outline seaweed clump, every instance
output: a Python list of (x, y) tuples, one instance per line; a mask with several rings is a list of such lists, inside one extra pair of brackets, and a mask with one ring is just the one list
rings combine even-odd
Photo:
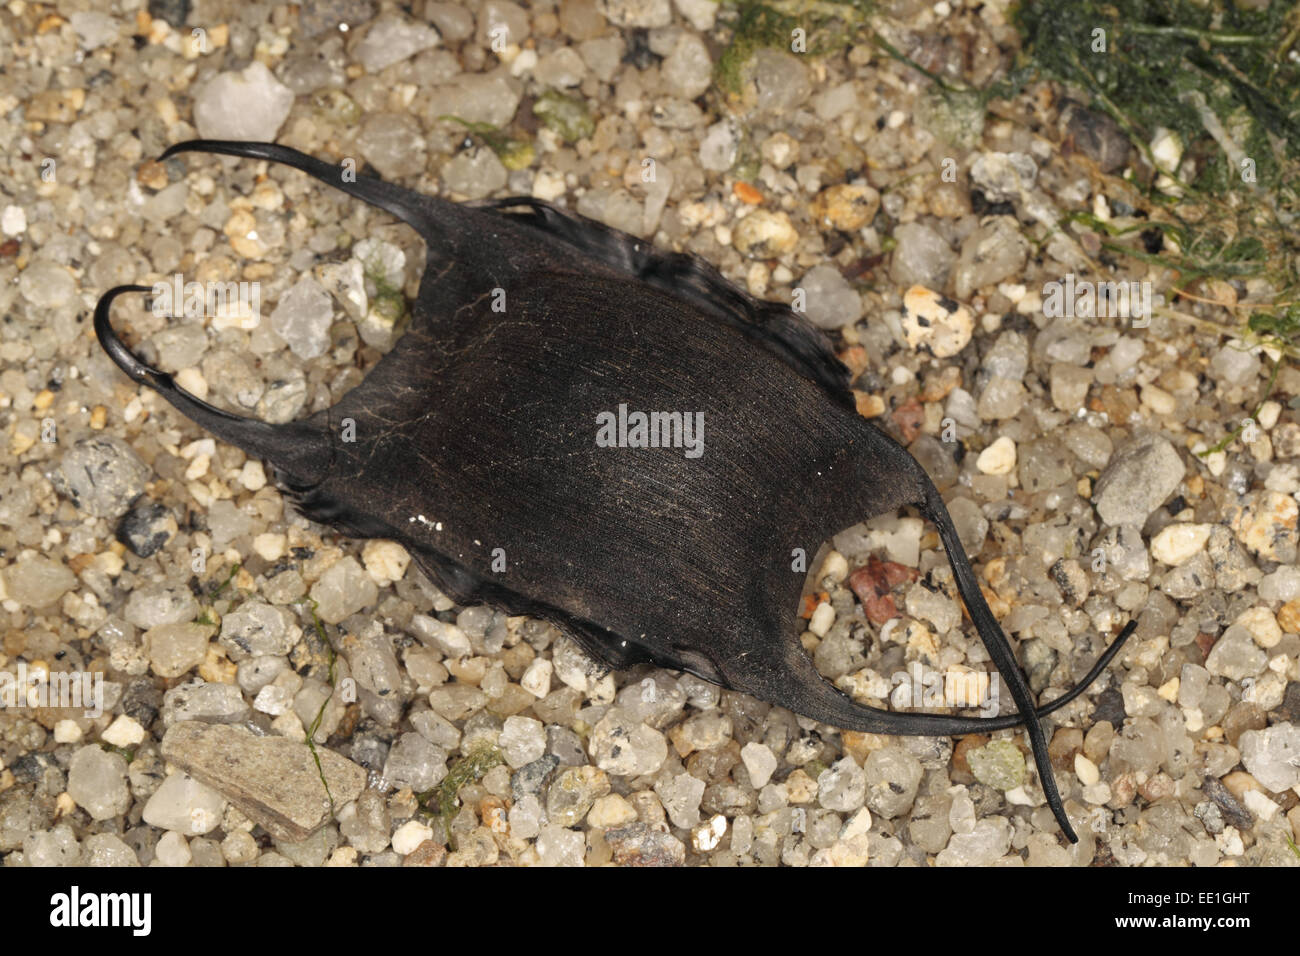
[[(1200, 4), (1184, 0), (1057, 0), (1023, 4), (1015, 13), (1022, 36), (1021, 62), (1044, 77), (1065, 83), (1114, 120), (1149, 162), (1142, 181), (1131, 171), (1125, 175), (1141, 188), (1152, 209), (1152, 222), (1120, 230), (1086, 223), (1114, 240), (1132, 232), (1139, 243), (1102, 242), (1103, 248), (1177, 271), (1176, 294), (1229, 309), (1240, 317), (1236, 334), (1279, 355), (1300, 356), (1300, 240), (1295, 229), (1300, 212), (1300, 56), (1300, 6), (1275, 2), (1258, 9), (1221, 0)], [(1208, 298), (1185, 292), (1195, 282), (1203, 282)], [(1162, 242), (1146, 242), (1151, 226), (1161, 231)], [(1253, 301), (1239, 304), (1236, 293), (1245, 288)]]

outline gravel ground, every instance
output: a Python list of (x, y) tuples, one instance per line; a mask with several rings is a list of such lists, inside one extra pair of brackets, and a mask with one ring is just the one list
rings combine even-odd
[[(17, 1), (0, 9), (0, 163), (0, 425), (0, 671), (0, 768), (0, 853), (6, 865), (484, 865), (497, 864), (874, 865), (1300, 865), (1289, 843), (1300, 831), (1300, 570), (1296, 569), (1300, 375), (1286, 367), (1256, 419), (1220, 452), (1200, 456), (1254, 412), (1267, 386), (1266, 357), (1179, 317), (1224, 322), (1212, 305), (1159, 305), (1172, 277), (1158, 268), (1102, 257), (1095, 233), (1055, 228), (1068, 209), (1122, 218), (1138, 203), (1118, 174), (1143, 163), (1109, 122), (1038, 86), (982, 116), (943, 107), (920, 74), (866, 44), (821, 57), (760, 49), (724, 95), (712, 75), (730, 36), (711, 0), (417, 3), (67, 2), (51, 8)], [(261, 322), (230, 308), (173, 320), (123, 304), (116, 324), (142, 355), (199, 395), (240, 413), (282, 423), (335, 403), (391, 345), (419, 279), (424, 251), (409, 228), (290, 169), (195, 155), (154, 163), (165, 146), (196, 136), (275, 140), (336, 162), (347, 156), (408, 187), (457, 199), (530, 194), (706, 259), (757, 296), (803, 303), (854, 373), (859, 409), (905, 441), (942, 489), (987, 593), (1043, 703), (1075, 683), (1126, 619), (1141, 621), (1127, 649), (1090, 691), (1047, 721), (1058, 782), (1082, 842), (1061, 839), (1019, 732), (954, 740), (843, 733), (690, 677), (648, 667), (606, 675), (553, 627), (483, 607), (459, 607), (425, 580), (397, 544), (344, 539), (295, 515), (258, 462), (212, 439), (120, 374), (95, 343), (89, 312), (107, 287), (168, 279), (259, 283)], [(959, 604), (936, 534), (905, 514), (846, 529), (812, 559), (803, 642), (826, 677), (863, 702), (908, 707), (932, 677), (991, 670)], [(982, 85), (1004, 69), (1017, 42), (1002, 2), (897, 2), (882, 11), (881, 31), (926, 68)], [(1152, 283), (1150, 321), (1053, 315), (1052, 285), (1078, 279)], [(100, 674), (102, 708), (13, 705), (14, 680), (48, 681), (52, 671)], [(1253, 279), (1218, 293), (1262, 301), (1271, 290)]]

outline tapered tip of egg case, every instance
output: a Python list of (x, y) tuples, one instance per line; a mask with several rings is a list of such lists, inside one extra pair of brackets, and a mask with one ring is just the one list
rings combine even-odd
[(138, 285), (122, 285), (113, 288), (104, 293), (98, 301), (94, 316), (94, 329), (101, 346), (119, 368), (134, 381), (144, 384), (152, 384), (152, 379), (160, 373), (142, 362), (117, 335), (111, 324), (110, 313), (113, 301), (121, 295), (134, 292), (145, 294), (152, 292), (151, 287)]
[(984, 598), (959, 536), (937, 488), (927, 479), (923, 509), (939, 531), (941, 541), (946, 551), (958, 590), (985, 647), (1011, 693), (1018, 711), (1023, 715), (1041, 785), (1048, 803), (1060, 827), (1072, 844), (1078, 842), (1063, 805), (1051, 765), (1047, 740), (1036, 710), (1029, 686), (1005, 635)]
[(195, 139), (174, 144), (166, 149), (159, 158), (160, 162), (183, 152), (198, 152), (262, 160), (290, 166), (354, 197), (383, 209), (417, 229), (427, 243), (438, 234), (433, 209), (452, 209), (456, 207), (362, 173), (353, 161), (347, 160), (340, 164), (329, 163), (293, 148), (273, 143), (224, 140)]
[(275, 425), (235, 415), (207, 403), (175, 383), (174, 376), (146, 364), (128, 348), (113, 328), (110, 315), (113, 302), (120, 296), (132, 292), (146, 294), (154, 291), (152, 287), (139, 285), (121, 285), (106, 291), (97, 302), (94, 317), (94, 329), (101, 346), (119, 368), (135, 382), (153, 389), (180, 412), (221, 439), (269, 461), (284, 474), (287, 482), (296, 485), (308, 485), (317, 478), (330, 454), (331, 447), (327, 439), (315, 429), (302, 422)]

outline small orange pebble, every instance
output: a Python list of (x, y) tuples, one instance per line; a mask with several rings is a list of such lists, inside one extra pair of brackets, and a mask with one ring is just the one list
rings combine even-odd
[(803, 607), (800, 613), (800, 617), (806, 619), (810, 618), (818, 605), (823, 602), (829, 600), (829, 593), (824, 591), (806, 595), (803, 597)]
[(875, 418), (883, 415), (886, 409), (885, 403), (880, 396), (861, 391), (853, 391), (857, 413), (866, 418)]
[(851, 380), (856, 378), (869, 367), (870, 359), (866, 349), (860, 346), (851, 346), (838, 353), (837, 358), (848, 368)]
[(741, 201), (750, 205), (757, 205), (763, 203), (763, 193), (753, 186), (743, 181), (737, 181), (733, 186), (733, 194)]

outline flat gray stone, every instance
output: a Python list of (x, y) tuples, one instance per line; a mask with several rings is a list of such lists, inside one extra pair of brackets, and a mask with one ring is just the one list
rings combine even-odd
[(324, 747), (316, 747), (321, 766), (319, 771), (307, 744), (284, 737), (258, 737), (239, 727), (185, 720), (169, 728), (162, 742), (163, 757), (227, 798), (251, 819), (265, 828), (278, 841), (301, 842), (325, 824), (330, 816), (330, 802), (320, 777), (323, 772), (336, 808), (357, 799), (365, 786), (366, 771), (359, 765)]
[(1174, 493), (1185, 474), (1185, 467), (1178, 453), (1169, 441), (1157, 435), (1144, 435), (1133, 440), (1117, 451), (1097, 481), (1093, 497), (1098, 513), (1108, 526), (1131, 525), (1142, 526), (1150, 515)]

